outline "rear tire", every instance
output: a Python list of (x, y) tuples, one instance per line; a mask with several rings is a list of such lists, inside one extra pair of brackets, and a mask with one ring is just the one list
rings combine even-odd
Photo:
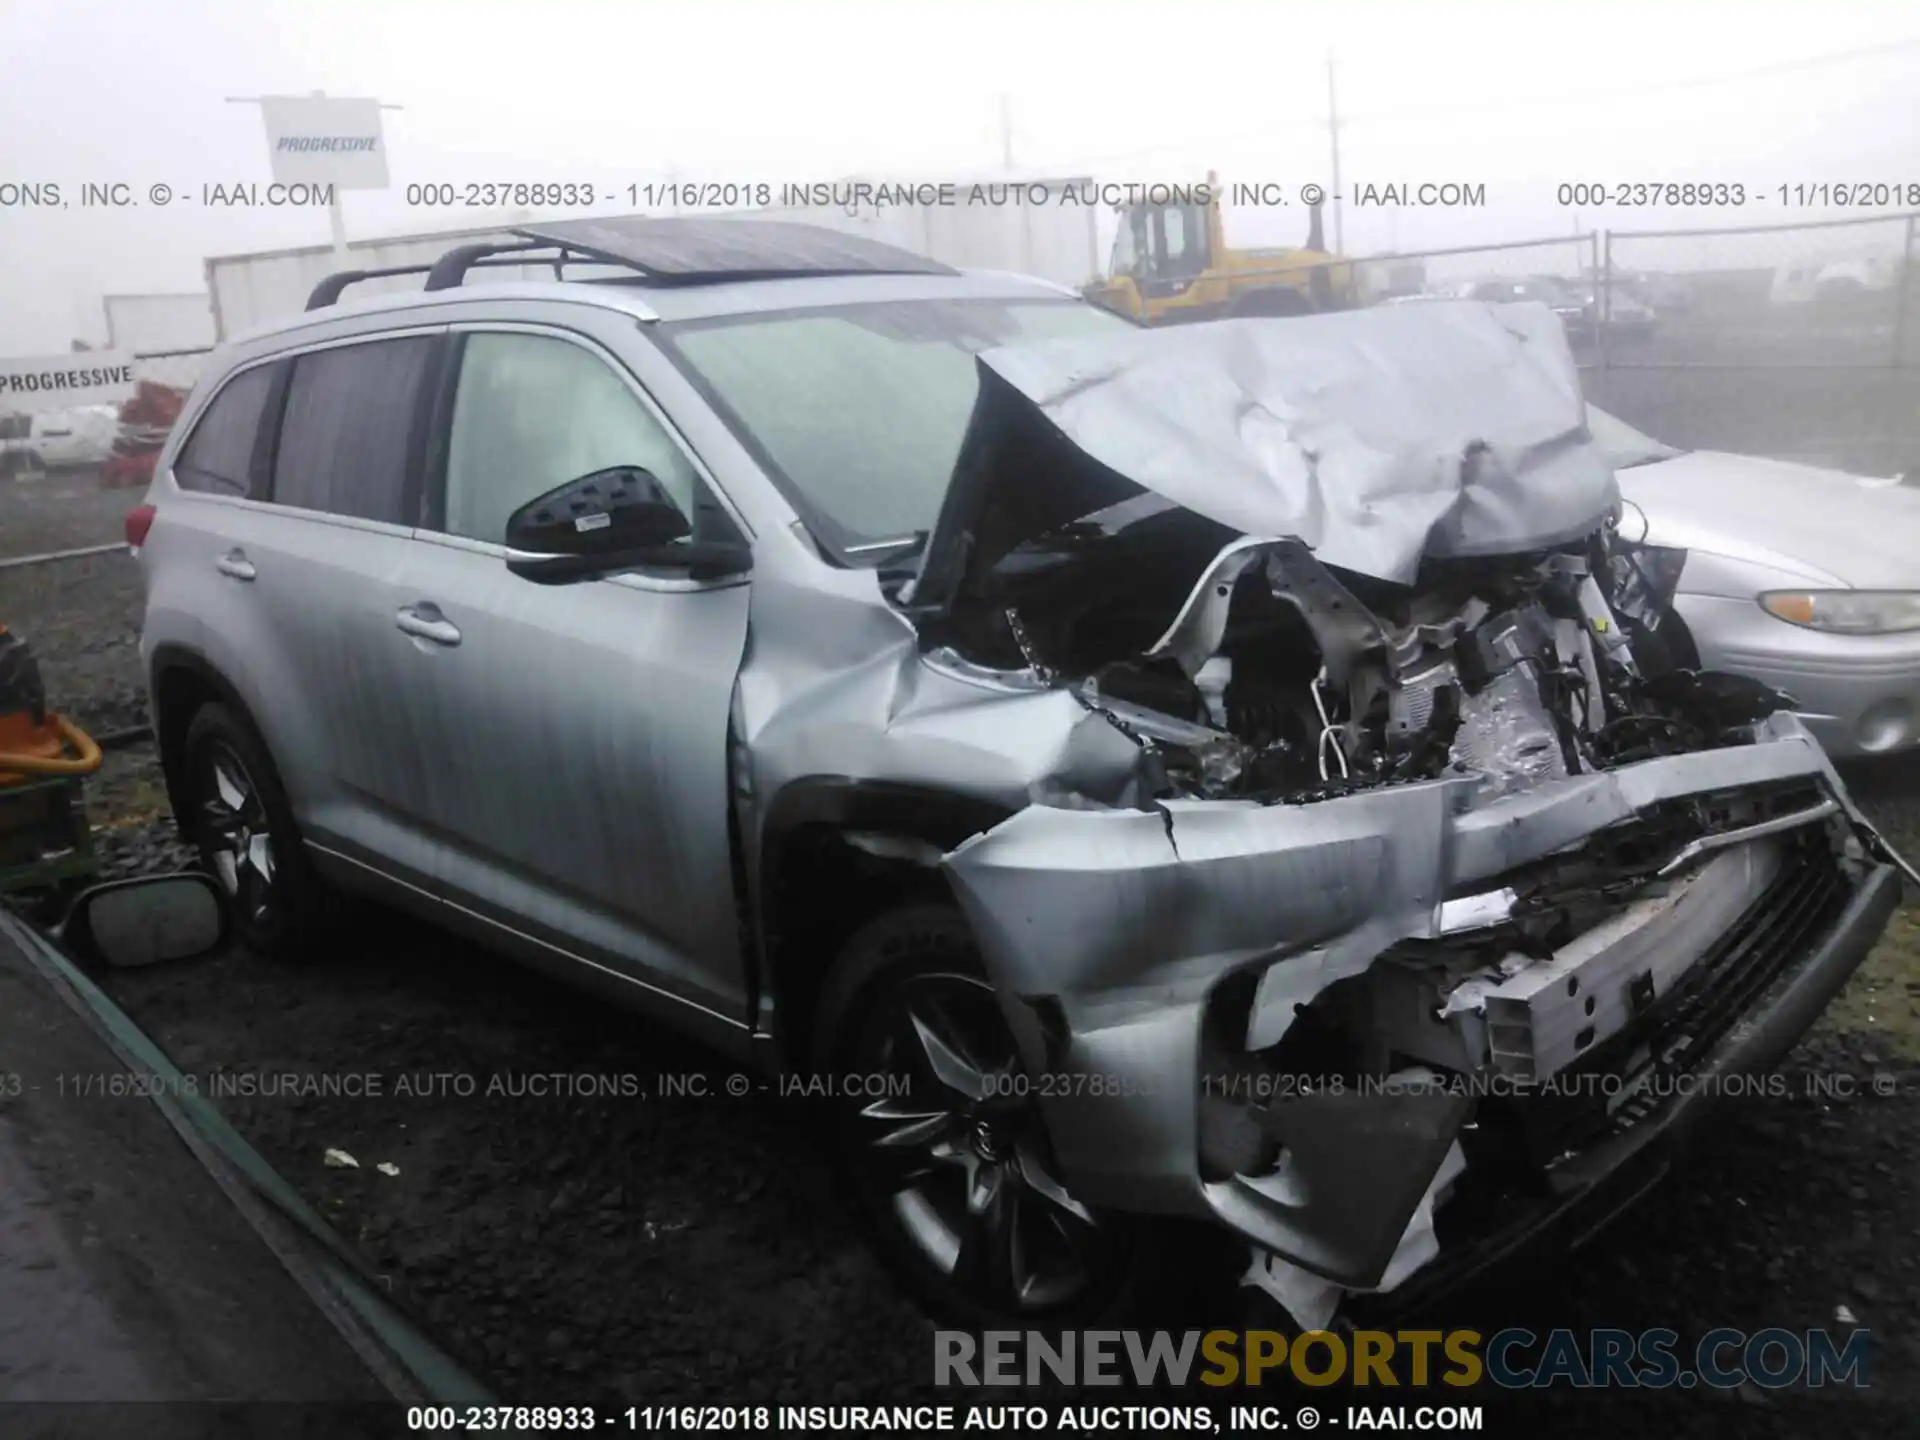
[(305, 852), (285, 791), (263, 741), (246, 718), (221, 703), (212, 701), (193, 713), (182, 748), (180, 793), (187, 807), (182, 823), (199, 852), (202, 866), (221, 884), (233, 908), (234, 934), (250, 951), (275, 958), (296, 958), (310, 952), (323, 930), (327, 895)]
[(815, 1031), (815, 1069), (829, 1077), (889, 1076), (887, 1093), (833, 1097), (831, 1124), (841, 1184), (885, 1263), (931, 1315), (977, 1329), (1036, 1323), (1084, 1324), (1125, 1311), (1143, 1287), (1147, 1254), (1138, 1220), (1080, 1206), (1060, 1182), (1032, 1095), (1026, 1093), (1014, 1043), (964, 917), (951, 905), (924, 902), (893, 909), (864, 926), (848, 942), (825, 980)]

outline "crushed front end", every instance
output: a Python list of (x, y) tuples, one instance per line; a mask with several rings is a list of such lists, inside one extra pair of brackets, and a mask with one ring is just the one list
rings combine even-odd
[(953, 854), (948, 866), (1026, 1043), (1026, 1064), (1049, 1077), (1049, 1132), (1072, 1190), (1090, 1203), (1219, 1219), (1286, 1263), (1265, 1267), (1302, 1323), (1320, 1323), (1343, 1291), (1390, 1288), (1442, 1254), (1450, 1229), (1475, 1246), (1598, 1183), (1710, 1089), (1699, 1077), (1762, 1067), (1784, 1053), (1860, 962), (1894, 909), (1900, 884), (1799, 722), (1782, 714), (1758, 725), (1749, 745), (1575, 776), (1492, 799), (1473, 780), (1436, 779), (1297, 806), (1168, 801), (1161, 814), (1032, 808)]
[[(1555, 616), (1587, 586), (1554, 560), (1542, 589), (1515, 609), (1486, 604), (1477, 624), (1397, 631), (1355, 657), (1335, 690), (1323, 652), (1286, 724), (1222, 699), (1223, 724), (1163, 716), (1081, 682), (1075, 692), (1140, 744), (1143, 798), (1127, 806), (1035, 805), (953, 851), (946, 864), (1036, 1074), (1048, 1075), (1048, 1133), (1073, 1192), (1090, 1203), (1219, 1219), (1269, 1254), (1260, 1272), (1303, 1323), (1321, 1323), (1344, 1291), (1389, 1288), (1444, 1253), (1451, 1233), (1472, 1246), (1600, 1181), (1685, 1108), (1700, 1076), (1768, 1064), (1788, 1047), (1863, 958), (1898, 899), (1899, 871), (1800, 722), (1749, 689), (1682, 672), (1643, 682), (1625, 645), (1608, 652), (1602, 615)], [(1402, 674), (1386, 658), (1405, 644)]]
[[(1765, 686), (1674, 665), (1668, 600), (1681, 556), (1624, 543), (1612, 525), (1573, 393), (1528, 384), (1562, 364), (1524, 323), (1489, 339), (1482, 311), (1458, 321), (1339, 322), (1315, 370), (1282, 357), (1249, 392), (1250, 361), (1216, 338), (1235, 384), (1165, 404), (1200, 435), (1184, 453), (1131, 412), (1109, 422), (1086, 397), (1152, 377), (1164, 354), (1036, 368), (1022, 356), (1007, 365), (1056, 433), (1013, 417), (969, 436), (975, 472), (1082, 467), (1059, 514), (979, 484), (963, 536), (923, 568), (921, 631), (935, 662), (1022, 677), (1066, 693), (1135, 749), (1130, 782), (1076, 790), (1070, 773), (944, 860), (1032, 1073), (1060, 1174), (1085, 1204), (1222, 1222), (1254, 1247), (1253, 1275), (1304, 1325), (1322, 1325), (1350, 1292), (1387, 1292), (1479, 1261), (1606, 1182), (1692, 1111), (1716, 1077), (1768, 1065), (1788, 1048), (1863, 959), (1897, 902), (1903, 865), (1858, 813), (1819, 746)], [(1196, 473), (1252, 453), (1270, 490), (1208, 489), (1166, 456), (1183, 454)], [(1467, 410), (1442, 437), (1402, 413), (1448, 387)], [(1429, 347), (1424, 381), (1377, 357), (1398, 328)], [(1250, 444), (1250, 417), (1280, 420), (1285, 444)], [(1147, 437), (1133, 452), (1110, 437), (1131, 423)], [(1147, 474), (1144, 492), (1108, 483)]]

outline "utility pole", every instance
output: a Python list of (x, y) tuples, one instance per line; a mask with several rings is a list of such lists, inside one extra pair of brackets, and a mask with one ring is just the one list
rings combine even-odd
[[(329, 204), (329, 216), (331, 239), (336, 264), (343, 270), (349, 267), (349, 252), (344, 217), (344, 212), (340, 189), (336, 186), (332, 188)], [(313, 90), (310, 98), (325, 99), (325, 91)]]
[(1341, 195), (1342, 191), (1339, 140), (1339, 129), (1333, 52), (1329, 49), (1327, 56), (1328, 123), (1330, 132), (1333, 239), (1335, 253), (1344, 253)]
[(999, 98), (1000, 125), (1002, 146), (1002, 163), (1004, 171), (1011, 173), (1015, 167), (1014, 160), (1012, 117), (1010, 95), (1003, 91)]

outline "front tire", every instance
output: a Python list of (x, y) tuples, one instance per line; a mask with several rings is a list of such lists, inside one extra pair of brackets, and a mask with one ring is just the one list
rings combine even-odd
[(324, 912), (324, 891), (304, 851), (286, 794), (263, 741), (248, 721), (222, 703), (201, 706), (189, 723), (182, 751), (182, 794), (186, 802), (185, 827), (199, 852), (202, 866), (220, 883), (232, 906), (235, 935), (253, 952), (278, 958), (293, 958), (305, 953), (317, 937)]
[(1058, 1178), (1031, 1087), (1023, 1083), (1018, 1053), (963, 916), (948, 904), (916, 904), (889, 911), (854, 934), (830, 972), (818, 1011), (816, 1066), (836, 1077), (888, 1077), (885, 1095), (835, 1096), (833, 1122), (836, 1157), (843, 1185), (888, 1266), (930, 1313), (977, 1329), (1017, 1322), (1084, 1323), (1115, 1314), (1135, 1296), (1144, 1267), (1135, 1225), (1123, 1217), (1093, 1211), (1073, 1198)]

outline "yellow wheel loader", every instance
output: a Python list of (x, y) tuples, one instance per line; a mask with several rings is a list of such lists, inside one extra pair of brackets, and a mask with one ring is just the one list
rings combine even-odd
[[(1351, 307), (1360, 303), (1358, 268), (1351, 260), (1328, 253), (1324, 247), (1320, 204), (1310, 205), (1306, 247), (1233, 248), (1225, 244), (1218, 185), (1210, 175), (1208, 185), (1185, 190), (1177, 203), (1123, 205), (1107, 278), (1091, 282), (1082, 290), (1088, 299), (1147, 324), (1166, 324), (1246, 315), (1284, 316)], [(1188, 203), (1205, 193), (1206, 203)]]

